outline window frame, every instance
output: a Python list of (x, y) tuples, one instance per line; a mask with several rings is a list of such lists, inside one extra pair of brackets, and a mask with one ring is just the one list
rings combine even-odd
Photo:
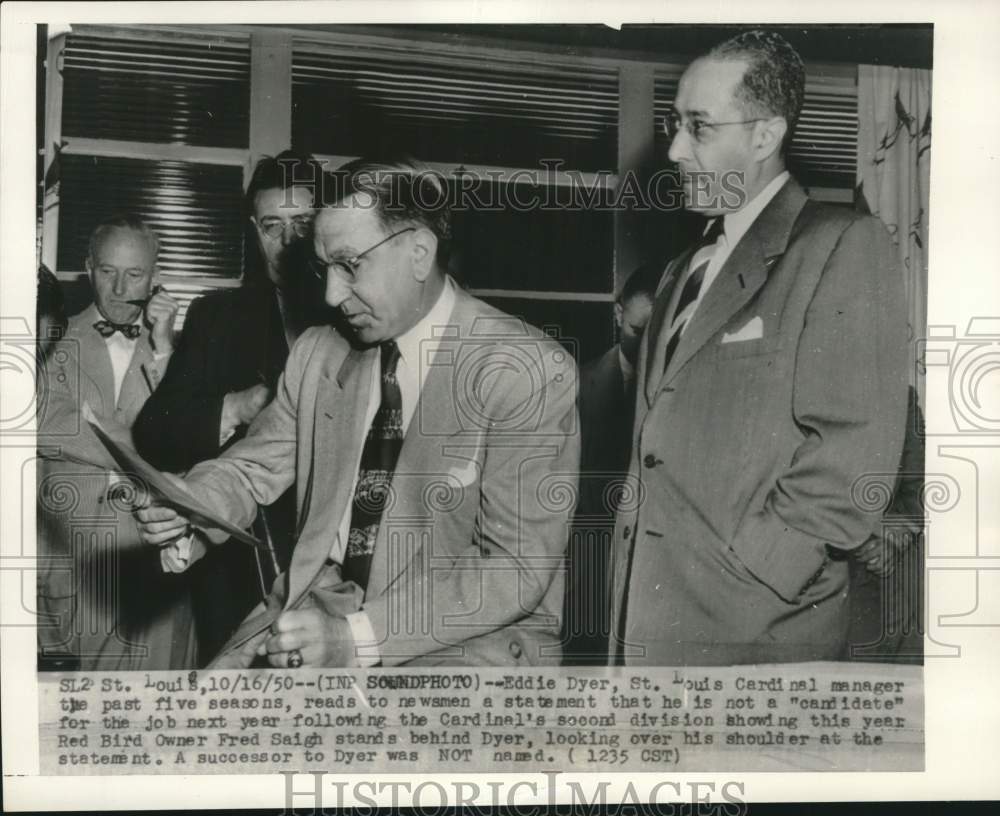
[[(655, 139), (655, 84), (667, 76), (678, 80), (686, 65), (648, 54), (588, 49), (584, 52), (563, 47), (505, 41), (466, 34), (447, 36), (438, 32), (388, 31), (369, 26), (131, 25), (75, 25), (74, 33), (113, 38), (199, 43), (222, 36), (235, 42), (247, 42), (250, 49), (250, 104), (248, 148), (224, 148), (85, 138), (62, 139), (62, 57), (67, 35), (61, 34), (49, 39), (46, 65), (58, 69), (46, 71), (45, 174), (55, 159), (55, 144), (67, 154), (182, 161), (242, 167), (244, 190), (258, 158), (276, 154), (290, 145), (292, 126), (292, 56), (295, 46), (321, 51), (340, 47), (393, 49), (446, 65), (473, 57), (508, 67), (534, 63), (545, 66), (577, 65), (616, 69), (619, 78), (617, 166), (612, 174), (582, 173), (584, 180), (614, 189), (627, 172), (640, 173), (653, 159)], [(607, 293), (495, 289), (472, 290), (478, 295), (572, 302), (597, 301), (611, 304), (626, 275), (639, 264), (641, 249), (634, 240), (637, 213), (616, 210), (613, 219), (613, 289)], [(857, 65), (807, 63), (807, 89), (857, 98)], [(44, 207), (42, 222), (42, 260), (64, 280), (76, 280), (84, 271), (55, 269), (59, 224), (58, 204)], [(198, 289), (234, 288), (242, 285), (242, 280), (160, 274), (165, 284)], [(517, 167), (467, 166), (438, 162), (430, 165), (449, 177), (460, 171), (517, 171)], [(812, 187), (809, 193), (818, 200), (846, 203), (852, 201), (853, 190)], [(356, 156), (317, 155), (336, 166)], [(568, 183), (567, 175), (559, 172), (552, 180), (556, 185)]]

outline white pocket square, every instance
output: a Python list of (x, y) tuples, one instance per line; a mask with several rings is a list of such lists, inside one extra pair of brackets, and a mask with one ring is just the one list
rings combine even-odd
[(732, 333), (725, 333), (721, 339), (722, 344), (737, 342), (743, 342), (756, 339), (760, 339), (763, 335), (763, 322), (761, 316), (757, 316), (749, 320), (746, 324), (736, 331)]
[(450, 469), (448, 475), (453, 482), (453, 486), (458, 487), (467, 487), (472, 484), (478, 479), (479, 473), (476, 462), (472, 461), (467, 461), (463, 466)]

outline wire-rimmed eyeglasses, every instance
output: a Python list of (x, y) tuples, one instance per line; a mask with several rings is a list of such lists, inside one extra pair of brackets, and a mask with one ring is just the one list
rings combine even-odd
[(325, 280), (328, 270), (334, 268), (351, 278), (355, 276), (357, 268), (362, 258), (384, 244), (402, 234), (417, 230), (413, 226), (396, 231), (365, 250), (350, 257), (337, 259), (327, 262), (314, 256), (310, 261), (309, 265), (314, 274), (321, 280)]
[(663, 117), (662, 128), (667, 138), (672, 142), (682, 128), (687, 131), (688, 135), (698, 143), (705, 141), (714, 128), (735, 125), (743, 125), (768, 120), (764, 117), (760, 117), (743, 120), (716, 122), (706, 120), (696, 117), (684, 121), (677, 112), (672, 112)]
[(308, 215), (300, 215), (287, 220), (276, 217), (266, 217), (256, 222), (258, 228), (263, 235), (269, 239), (276, 240), (283, 237), (287, 229), (291, 228), (298, 238), (306, 238), (312, 233), (313, 217)]

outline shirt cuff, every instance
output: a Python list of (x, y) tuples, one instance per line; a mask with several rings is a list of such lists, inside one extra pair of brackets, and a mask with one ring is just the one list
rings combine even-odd
[(356, 659), (360, 668), (368, 668), (376, 665), (382, 660), (379, 652), (375, 634), (368, 615), (363, 611), (346, 614), (346, 618), (356, 647)]
[(160, 560), (163, 573), (177, 573), (184, 572), (190, 564), (193, 535), (187, 535), (174, 541), (160, 549)]

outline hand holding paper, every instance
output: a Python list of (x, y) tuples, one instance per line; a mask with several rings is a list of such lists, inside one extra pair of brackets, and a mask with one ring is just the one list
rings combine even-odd
[(210, 510), (192, 494), (183, 480), (154, 468), (129, 447), (111, 438), (92, 414), (87, 419), (94, 432), (111, 454), (125, 476), (135, 481), (148, 496), (144, 504), (135, 510), (141, 539), (148, 544), (165, 544), (183, 535), (191, 524), (208, 529), (218, 529), (242, 542), (258, 548), (266, 548), (261, 541)]

